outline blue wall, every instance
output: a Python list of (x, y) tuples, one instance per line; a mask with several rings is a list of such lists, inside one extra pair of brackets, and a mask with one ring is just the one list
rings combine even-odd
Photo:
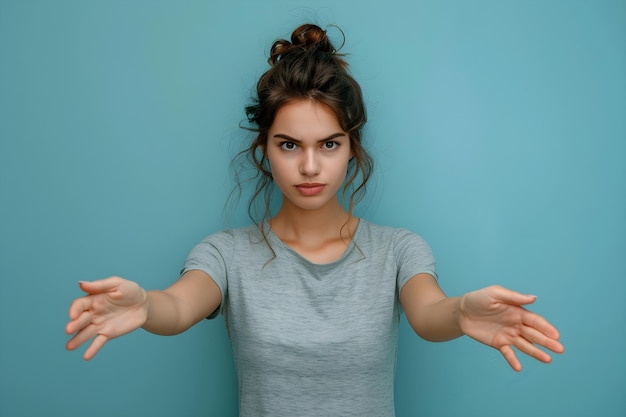
[(402, 323), (396, 390), (397, 416), (625, 416), (626, 278), (626, 3), (622, 1), (411, 1), (404, 2), (318, 1), (14, 1), (0, 0), (0, 416), (236, 416), (237, 387), (223, 320), (205, 321), (179, 337), (159, 337), (140, 331), (109, 343), (94, 361), (83, 363), (80, 352), (65, 352), (67, 306), (79, 293), (76, 282), (118, 274), (135, 280), (148, 288), (163, 288), (175, 279), (188, 250), (207, 233), (248, 222), (242, 209), (225, 219), (222, 205), (229, 191), (228, 159), (247, 136), (238, 126), (254, 80), (264, 71), (268, 45), (303, 21), (340, 24), (347, 36), (346, 52), (365, 93), (371, 119), (366, 134), (378, 166), (370, 196), (358, 212), (376, 222), (409, 228), (425, 236), (436, 253), (443, 290), (454, 295), (493, 283), (540, 295), (534, 308), (560, 328), (567, 351), (547, 367), (524, 358), (522, 374), (511, 372), (497, 352), (464, 338), (440, 345), (421, 341)]

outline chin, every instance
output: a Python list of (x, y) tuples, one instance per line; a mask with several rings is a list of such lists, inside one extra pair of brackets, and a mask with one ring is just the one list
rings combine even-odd
[(321, 209), (329, 205), (331, 202), (330, 200), (320, 199), (319, 196), (315, 197), (303, 197), (299, 196), (294, 199), (289, 199), (289, 205), (302, 210), (307, 210), (311, 211)]

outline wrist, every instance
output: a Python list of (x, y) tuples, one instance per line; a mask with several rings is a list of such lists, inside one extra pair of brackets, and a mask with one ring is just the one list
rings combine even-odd
[(466, 302), (467, 292), (458, 298), (457, 307), (455, 310), (455, 321), (458, 329), (461, 334), (466, 335), (465, 324), (465, 319)]
[(149, 321), (150, 315), (151, 315), (152, 303), (151, 291), (147, 291), (142, 288), (142, 294), (143, 298), (142, 305), (144, 313), (144, 321), (141, 327), (145, 329), (146, 326)]

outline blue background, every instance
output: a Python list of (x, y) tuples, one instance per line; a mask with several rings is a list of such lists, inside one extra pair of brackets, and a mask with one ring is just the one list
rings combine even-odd
[(80, 293), (76, 282), (121, 274), (148, 288), (163, 288), (176, 279), (187, 252), (207, 233), (249, 222), (242, 207), (225, 216), (224, 202), (230, 190), (229, 159), (250, 136), (238, 127), (253, 84), (265, 69), (269, 45), (304, 21), (340, 25), (347, 37), (345, 52), (364, 90), (370, 118), (365, 138), (378, 163), (369, 196), (357, 212), (375, 222), (409, 228), (425, 236), (435, 251), (443, 290), (453, 295), (495, 283), (540, 296), (534, 308), (559, 327), (567, 351), (547, 366), (523, 357), (524, 372), (512, 372), (497, 352), (465, 338), (442, 344), (425, 343), (401, 324), (396, 390), (397, 416), (626, 416), (626, 305), (626, 1), (376, 1), (79, 1), (0, 0), (0, 416), (235, 416), (238, 386), (223, 320), (205, 321), (177, 337), (159, 337), (140, 331), (111, 342), (91, 363), (64, 349), (68, 305)]

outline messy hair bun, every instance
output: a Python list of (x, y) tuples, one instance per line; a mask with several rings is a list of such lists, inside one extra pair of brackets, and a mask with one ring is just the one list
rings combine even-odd
[[(291, 40), (279, 39), (272, 44), (268, 61), (270, 67), (259, 79), (256, 86), (256, 95), (249, 106), (245, 108), (249, 124), (247, 129), (257, 133), (255, 140), (239, 155), (248, 157), (257, 169), (252, 179), (257, 179), (256, 189), (249, 203), (249, 215), (255, 221), (264, 220), (269, 217), (269, 204), (273, 178), (263, 150), (267, 143), (268, 133), (278, 110), (284, 105), (295, 100), (312, 100), (325, 105), (336, 115), (338, 123), (349, 136), (351, 149), (354, 156), (350, 161), (348, 174), (344, 189), (344, 196), (349, 192), (349, 205), (351, 213), (353, 207), (363, 196), (365, 187), (373, 168), (373, 161), (361, 144), (361, 130), (367, 119), (360, 86), (348, 72), (348, 65), (328, 38), (326, 31), (313, 24), (303, 24), (294, 30), (291, 36)], [(264, 194), (265, 208), (260, 220), (254, 215), (255, 199)], [(248, 180), (237, 177), (239, 186)]]
[(281, 38), (273, 43), (268, 60), (271, 68), (262, 75), (257, 84), (256, 95), (253, 99), (253, 104), (246, 107), (246, 113), (254, 131), (258, 131), (262, 138), (273, 122), (275, 114), (282, 105), (294, 99), (312, 99), (326, 104), (335, 112), (342, 127), (347, 132), (359, 129), (367, 121), (360, 87), (347, 70), (348, 66), (329, 39), (326, 31), (313, 24), (303, 24), (294, 30), (289, 41)]
[[(346, 68), (348, 64), (340, 58), (340, 55), (330, 41), (326, 31), (321, 29), (319, 26), (312, 24), (304, 24), (297, 28), (291, 35), (291, 41), (280, 39), (274, 42), (271, 48), (268, 60), (270, 65), (274, 65), (291, 52), (295, 50), (304, 51), (314, 49), (320, 53), (324, 53), (336, 56), (337, 62), (341, 67)], [(342, 34), (341, 30), (337, 28)]]

